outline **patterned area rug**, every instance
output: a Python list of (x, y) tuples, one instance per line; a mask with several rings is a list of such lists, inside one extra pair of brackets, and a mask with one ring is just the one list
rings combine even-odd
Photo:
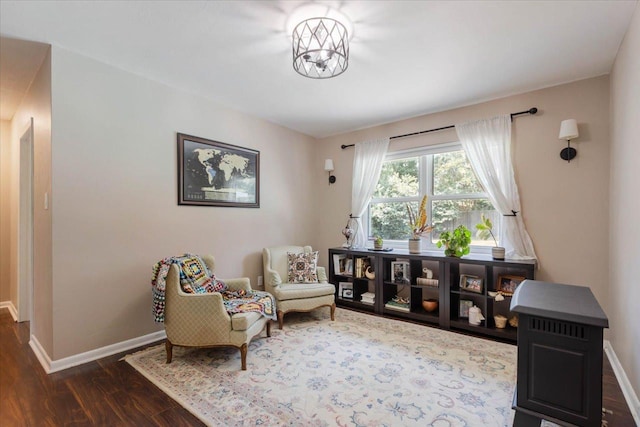
[(209, 426), (395, 426), (472, 427), (511, 426), (513, 418), (511, 407), (516, 375), (516, 346), (486, 340), (337, 308), (335, 323), (328, 319), (328, 310), (317, 310), (311, 314), (287, 314), (284, 331), (272, 327), (272, 338), (255, 338), (248, 349), (248, 371), (241, 371), (239, 351), (231, 349), (187, 349), (174, 347), (173, 362), (167, 366), (164, 344), (126, 357), (127, 362)]

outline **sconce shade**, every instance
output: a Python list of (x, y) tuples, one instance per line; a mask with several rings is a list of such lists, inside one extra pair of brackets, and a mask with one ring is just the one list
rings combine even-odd
[(579, 135), (577, 124), (577, 120), (573, 119), (562, 120), (559, 135), (559, 139), (566, 140), (576, 139)]
[(333, 161), (332, 159), (326, 159), (325, 161), (324, 170), (328, 172), (330, 172), (334, 170), (334, 166)]

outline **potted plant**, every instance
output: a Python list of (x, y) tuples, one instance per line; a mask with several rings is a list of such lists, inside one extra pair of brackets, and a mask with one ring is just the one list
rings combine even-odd
[(495, 245), (492, 249), (492, 258), (498, 260), (505, 260), (505, 248), (498, 246), (497, 240), (494, 235), (492, 231), (493, 226), (491, 220), (483, 214), (481, 216), (481, 222), (475, 225), (477, 231), (476, 236), (484, 240), (488, 240), (489, 236), (494, 240)]
[(436, 245), (438, 248), (445, 247), (445, 256), (460, 257), (469, 254), (470, 250), (469, 246), (471, 242), (471, 231), (462, 224), (452, 231), (446, 231), (442, 232)]
[(411, 206), (408, 202), (406, 206), (408, 212), (411, 237), (409, 240), (409, 253), (421, 253), (421, 236), (425, 233), (431, 232), (434, 227), (427, 225), (426, 205), (427, 201), (427, 196), (425, 195), (422, 199), (419, 208), (418, 214), (415, 215)]
[(379, 250), (383, 248), (383, 240), (381, 236), (377, 235), (376, 234), (374, 241), (374, 248)]

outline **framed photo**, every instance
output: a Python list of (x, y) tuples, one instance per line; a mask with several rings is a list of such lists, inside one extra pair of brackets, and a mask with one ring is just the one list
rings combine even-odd
[(178, 148), (178, 205), (187, 205), (237, 207), (247, 207), (258, 208), (260, 195), (259, 186), (259, 175), (260, 155), (259, 151), (184, 134), (178, 132), (177, 136)]
[(353, 299), (353, 284), (350, 282), (339, 282), (338, 296), (341, 298), (348, 299)]
[(473, 301), (469, 300), (460, 300), (459, 305), (459, 318), (468, 318), (469, 316), (469, 310), (473, 305)]
[(506, 295), (512, 295), (519, 284), (527, 278), (520, 276), (504, 275), (498, 276), (498, 281), (496, 286), (496, 290), (501, 292)]
[(461, 290), (477, 293), (483, 293), (483, 279), (477, 276), (469, 275), (461, 275), (459, 285)]
[(334, 274), (341, 275), (343, 275), (345, 270), (346, 256), (345, 254), (334, 254), (333, 256), (334, 268)]
[(409, 262), (403, 261), (392, 261), (391, 264), (392, 282), (399, 284), (410, 284), (410, 273)]

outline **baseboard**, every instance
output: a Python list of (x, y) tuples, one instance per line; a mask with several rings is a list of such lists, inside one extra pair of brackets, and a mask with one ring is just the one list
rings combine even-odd
[(7, 308), (9, 311), (15, 323), (18, 320), (17, 311), (12, 301), (2, 301), (4, 302), (0, 302), (0, 309), (3, 308)]
[(627, 404), (635, 421), (636, 425), (640, 425), (640, 401), (633, 388), (613, 348), (609, 340), (604, 340), (604, 350), (609, 360), (616, 377), (623, 393)]
[(59, 371), (100, 359), (118, 353), (123, 352), (165, 339), (166, 335), (165, 330), (124, 341), (100, 348), (61, 359), (52, 361), (35, 336), (32, 334), (29, 344), (47, 374), (53, 373)]

